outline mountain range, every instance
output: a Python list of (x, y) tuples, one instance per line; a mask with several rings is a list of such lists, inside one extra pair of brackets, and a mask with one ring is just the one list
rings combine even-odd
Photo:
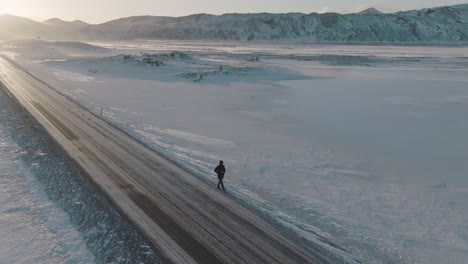
[(385, 42), (468, 42), (468, 3), (463, 5), (449, 6), (385, 14), (373, 8), (368, 9), (358, 13), (349, 14), (327, 13), (322, 14), (314, 13), (307, 14), (297, 13), (272, 14), (268, 13), (244, 14), (228, 14), (220, 15), (198, 14), (181, 17), (141, 16), (123, 18), (96, 25), (92, 25), (81, 21), (68, 22), (56, 18), (41, 22), (10, 15), (0, 15), (0, 35), (4, 38), (37, 38), (63, 40), (121, 40), (144, 39), (224, 40), (240, 40), (244, 41), (263, 40), (291, 40), (303, 42), (342, 42), (347, 43), (370, 42), (374, 43)]

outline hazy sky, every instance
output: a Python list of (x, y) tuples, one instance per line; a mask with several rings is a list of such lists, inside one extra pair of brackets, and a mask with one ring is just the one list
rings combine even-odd
[(0, 14), (8, 13), (40, 20), (55, 17), (67, 20), (81, 19), (87, 22), (96, 23), (103, 22), (117, 18), (138, 15), (149, 15), (180, 16), (197, 13), (219, 14), (236, 12), (240, 13), (269, 12), (277, 13), (282, 12), (301, 12), (305, 13), (316, 12), (336, 12), (343, 13), (359, 11), (372, 6), (386, 12), (467, 3), (468, 0), (366, 0), (362, 1), (358, 0), (247, 0), (164, 0), (0, 0)]

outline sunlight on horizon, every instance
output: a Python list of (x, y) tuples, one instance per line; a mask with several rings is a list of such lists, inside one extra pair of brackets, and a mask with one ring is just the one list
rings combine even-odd
[(0, 14), (8, 14), (15, 15), (19, 13), (21, 13), (21, 11), (19, 7), (15, 1), (13, 1), (3, 0), (1, 4), (0, 5)]

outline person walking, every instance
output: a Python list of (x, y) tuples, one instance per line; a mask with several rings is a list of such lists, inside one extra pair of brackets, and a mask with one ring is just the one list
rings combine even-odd
[(217, 187), (219, 190), (221, 185), (223, 191), (225, 192), (225, 188), (223, 182), (224, 177), (226, 170), (224, 164), (225, 163), (221, 160), (220, 160), (219, 164), (214, 170), (218, 177), (219, 182), (218, 183)]

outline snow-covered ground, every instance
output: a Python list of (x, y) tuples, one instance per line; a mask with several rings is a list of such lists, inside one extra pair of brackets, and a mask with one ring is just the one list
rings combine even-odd
[[(26, 153), (25, 149), (20, 146), (10, 137), (14, 129), (24, 129), (15, 126), (15, 121), (22, 113), (11, 113), (5, 106), (6, 95), (2, 92), (0, 96), (0, 215), (0, 263), (95, 263), (95, 258), (87, 248), (84, 240), (69, 219), (68, 215), (48, 198), (43, 186), (33, 174), (32, 170), (41, 165), (36, 162), (27, 163), (22, 159)], [(47, 156), (38, 148), (34, 154), (36, 157)]]
[(85, 174), (46, 133), (43, 128), (28, 116), (21, 107), (0, 87), (0, 232), (0, 263), (150, 263), (161, 263), (161, 259), (136, 228), (115, 210), (107, 199), (88, 178)]
[(263, 212), (277, 222), (306, 238), (316, 241), (324, 237), (346, 249), (349, 253), (368, 263), (461, 263), (468, 258), (468, 164), (468, 142), (465, 136), (468, 132), (468, 50), (462, 47), (345, 46), (325, 45), (277, 45), (216, 42), (170, 42), (94, 43), (96, 47), (73, 43), (49, 43), (37, 41), (7, 41), (1, 51), (19, 62), (29, 71), (99, 115), (103, 109), (103, 118), (210, 182), (215, 182), (213, 168), (220, 158), (227, 164), (228, 192), (242, 202)]

